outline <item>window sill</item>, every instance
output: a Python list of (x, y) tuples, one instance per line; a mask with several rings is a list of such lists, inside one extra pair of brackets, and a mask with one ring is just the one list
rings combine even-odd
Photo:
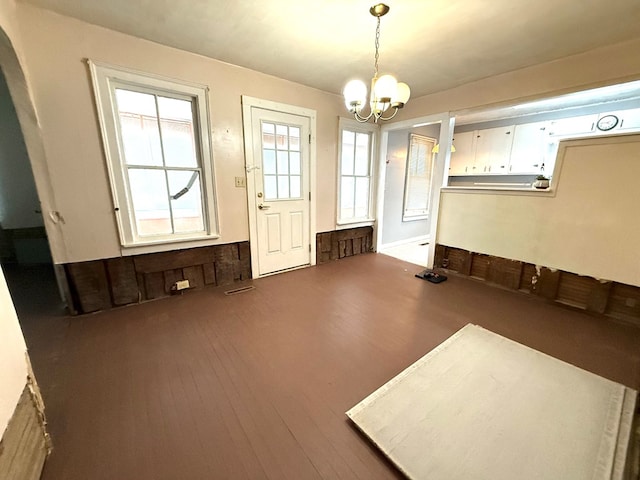
[(205, 237), (183, 239), (179, 239), (161, 240), (150, 242), (131, 244), (121, 246), (121, 252), (123, 256), (129, 256), (150, 253), (154, 253), (191, 248), (206, 246), (216, 243), (216, 241), (220, 239), (220, 235), (208, 235)]
[(376, 220), (372, 219), (367, 219), (365, 220), (356, 221), (350, 222), (343, 221), (341, 222), (337, 222), (336, 226), (336, 230), (338, 230), (368, 226), (373, 226)]

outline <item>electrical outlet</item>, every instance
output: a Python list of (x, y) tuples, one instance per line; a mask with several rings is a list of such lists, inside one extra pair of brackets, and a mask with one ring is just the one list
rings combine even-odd
[(185, 289), (187, 289), (190, 287), (189, 280), (180, 280), (182, 281), (177, 281), (175, 284), (175, 290), (177, 291)]
[(235, 177), (235, 186), (239, 188), (245, 188), (246, 186), (246, 181), (245, 177)]

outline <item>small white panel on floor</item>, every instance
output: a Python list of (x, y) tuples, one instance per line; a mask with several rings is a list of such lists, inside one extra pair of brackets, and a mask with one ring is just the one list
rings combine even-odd
[(347, 416), (411, 479), (440, 480), (552, 480), (618, 480), (623, 478), (637, 392), (476, 326), (469, 324), (348, 411)]

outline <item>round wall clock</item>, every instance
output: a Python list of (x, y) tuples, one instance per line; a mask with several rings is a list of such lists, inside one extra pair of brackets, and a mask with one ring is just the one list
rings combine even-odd
[(617, 116), (613, 115), (605, 115), (598, 120), (596, 124), (597, 129), (604, 131), (608, 131), (614, 128), (618, 125), (619, 120)]

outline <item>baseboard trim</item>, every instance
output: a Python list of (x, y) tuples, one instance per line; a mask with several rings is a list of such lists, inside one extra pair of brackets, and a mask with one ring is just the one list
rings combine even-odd
[(419, 243), (430, 242), (430, 235), (424, 235), (422, 236), (414, 237), (384, 244), (378, 245), (378, 252), (382, 252), (386, 249), (404, 245), (412, 243)]

